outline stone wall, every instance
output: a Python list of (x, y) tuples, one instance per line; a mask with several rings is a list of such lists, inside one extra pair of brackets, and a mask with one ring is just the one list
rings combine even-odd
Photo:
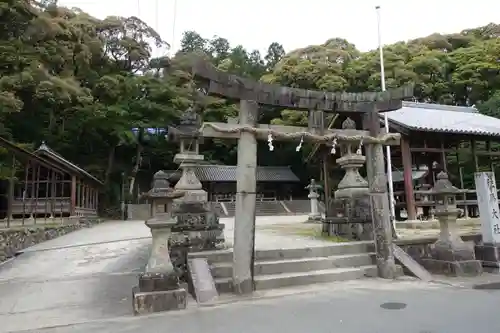
[[(438, 237), (424, 237), (420, 238), (399, 240), (396, 240), (395, 243), (399, 246), (415, 260), (420, 263), (422, 259), (431, 257), (431, 252), (433, 248), (433, 244), (437, 241)], [(469, 244), (472, 248), (476, 245), (482, 243), (482, 238), (480, 233), (475, 234), (461, 235), (463, 241)], [(405, 269), (405, 274), (412, 274)]]
[(93, 219), (83, 218), (71, 224), (58, 224), (34, 225), (23, 227), (17, 227), (2, 229), (0, 229), (0, 263), (16, 255), (19, 251), (44, 241), (52, 239), (82, 228), (89, 227), (101, 221), (97, 218)]

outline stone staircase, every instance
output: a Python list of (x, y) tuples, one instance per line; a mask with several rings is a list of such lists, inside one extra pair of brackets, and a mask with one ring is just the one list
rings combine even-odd
[(291, 212), (293, 214), (307, 214), (310, 212), (311, 208), (310, 200), (288, 200), (284, 201), (284, 203), (288, 208)]
[(257, 201), (256, 204), (256, 212), (258, 216), (268, 216), (281, 215), (285, 215), (288, 213), (287, 212), (284, 207), (283, 207), (279, 201)]
[(229, 217), (233, 217), (235, 216), (236, 204), (235, 202), (225, 202), (224, 204), (227, 210), (227, 216)]
[(210, 204), (214, 212), (220, 217), (225, 217), (226, 215), (222, 207), (220, 202), (210, 202)]
[[(375, 265), (375, 255), (373, 251), (373, 242), (351, 242), (347, 243), (336, 243), (329, 245), (296, 249), (256, 250), (254, 272), (256, 289), (260, 290), (337, 281), (359, 279), (366, 277), (373, 277), (377, 275), (377, 269)], [(206, 252), (190, 253), (188, 258), (206, 258), (210, 266), (217, 288), (220, 293), (232, 291), (232, 249)]]
[[(283, 206), (279, 201), (256, 201), (256, 216), (268, 216), (283, 215), (287, 215), (288, 213)], [(228, 212), (227, 217), (231, 217), (235, 216), (236, 202), (225, 202), (224, 204)], [(225, 216), (224, 214), (219, 216)]]

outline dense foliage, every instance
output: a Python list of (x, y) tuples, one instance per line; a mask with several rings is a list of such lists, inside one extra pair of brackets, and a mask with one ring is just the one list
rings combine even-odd
[[(189, 106), (193, 89), (189, 74), (182, 70), (185, 59), (192, 52), (203, 54), (217, 67), (229, 72), (290, 86), (333, 91), (356, 91), (379, 90), (380, 75), (378, 53), (374, 51), (362, 53), (352, 44), (342, 38), (333, 38), (320, 45), (314, 45), (285, 54), (284, 47), (277, 42), (271, 44), (266, 55), (247, 50), (241, 45), (232, 47), (226, 39), (216, 36), (208, 40), (192, 30), (184, 33), (180, 50), (171, 60), (166, 57), (152, 59), (151, 45), (166, 46), (166, 42), (153, 29), (136, 17), (110, 17), (100, 21), (79, 10), (58, 7), (49, 1), (19, 0), (4, 0), (0, 4), (0, 136), (33, 149), (43, 141), (62, 155), (93, 173), (106, 182), (106, 197), (116, 199), (122, 176), (133, 185), (136, 178), (150, 179), (151, 173), (161, 168), (177, 168), (172, 161), (177, 147), (160, 135), (150, 135), (145, 128), (163, 128), (175, 122), (180, 112)], [(396, 87), (410, 81), (416, 83), (415, 100), (458, 105), (477, 105), (481, 111), (499, 117), (500, 95), (500, 25), (490, 25), (449, 35), (436, 34), (407, 42), (401, 42), (385, 47), (385, 64), (388, 87)], [(311, 146), (299, 153), (289, 144), (271, 154), (265, 149), (259, 149), (259, 165), (294, 165), (296, 171), (305, 178), (304, 160), (311, 150)], [(202, 147), (207, 160), (223, 163), (236, 163), (235, 143), (213, 140)], [(207, 101), (203, 116), (206, 120), (221, 121), (236, 114), (236, 107), (222, 100), (213, 98)], [(297, 124), (306, 122), (305, 114), (288, 110), (268, 110), (262, 114), (262, 122)], [(3, 151), (0, 160), (7, 162)]]

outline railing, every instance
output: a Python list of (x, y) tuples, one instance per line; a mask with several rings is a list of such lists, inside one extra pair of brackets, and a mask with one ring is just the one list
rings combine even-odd
[[(457, 207), (462, 208), (464, 217), (475, 217), (479, 216), (476, 190), (470, 189), (460, 189), (461, 192), (457, 194), (457, 198), (456, 203)], [(416, 216), (417, 219), (424, 217), (428, 217), (430, 214), (429, 210), (436, 206), (436, 201), (433, 193), (427, 190), (415, 190), (414, 192)], [(396, 191), (394, 194), (396, 201), (395, 206), (397, 210), (402, 211), (407, 209), (407, 203), (404, 191)]]
[[(231, 193), (229, 194), (212, 194), (211, 197), (211, 201), (216, 202), (235, 202), (236, 198), (235, 194)], [(257, 193), (256, 196), (256, 200), (259, 201), (278, 201), (278, 197), (276, 196), (272, 196), (261, 193)]]
[(20, 215), (42, 216), (44, 215), (57, 216), (70, 213), (70, 198), (60, 197), (62, 198), (58, 198), (18, 199), (14, 199), (12, 203), (12, 216), (15, 218), (20, 218)]

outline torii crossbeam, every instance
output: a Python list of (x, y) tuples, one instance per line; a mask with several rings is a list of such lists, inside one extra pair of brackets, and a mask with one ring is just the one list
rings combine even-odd
[[(402, 108), (402, 99), (413, 97), (413, 87), (410, 86), (380, 93), (367, 92), (363, 93), (332, 93), (299, 89), (267, 84), (235, 76), (218, 70), (204, 60), (195, 60), (192, 67), (194, 78), (201, 82), (208, 94), (230, 99), (240, 100), (239, 120), (237, 124), (215, 123), (205, 123), (201, 129), (202, 136), (232, 139), (238, 139), (238, 155), (236, 205), (233, 256), (233, 287), (235, 292), (241, 294), (250, 293), (254, 290), (253, 277), (255, 242), (256, 175), (257, 159), (257, 139), (263, 139), (270, 136), (277, 140), (295, 140), (302, 139), (317, 142), (334, 142), (339, 141), (362, 142), (367, 144), (372, 156), (367, 167), (372, 168), (373, 177), (369, 181), (370, 190), (374, 193), (372, 199), (375, 239), (380, 276), (390, 278), (395, 270), (394, 258), (392, 254), (392, 233), (388, 205), (388, 198), (384, 180), (385, 173), (381, 146), (399, 144), (399, 134), (381, 134), (378, 113)], [(264, 105), (309, 111), (309, 128), (301, 127), (258, 124), (259, 105)], [(324, 112), (362, 114), (367, 121), (368, 130), (324, 130)]]

